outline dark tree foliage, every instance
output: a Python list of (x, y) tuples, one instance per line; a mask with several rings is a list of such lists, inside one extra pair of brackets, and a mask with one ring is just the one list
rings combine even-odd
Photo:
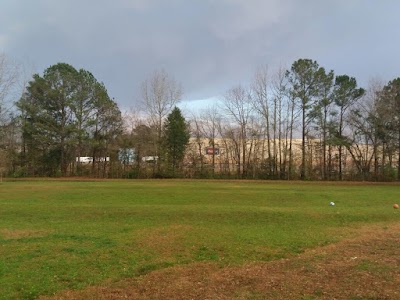
[(300, 171), (300, 177), (305, 180), (306, 177), (306, 141), (309, 134), (309, 125), (314, 119), (314, 106), (317, 100), (322, 95), (321, 82), (326, 76), (325, 69), (319, 66), (318, 62), (308, 59), (299, 59), (292, 64), (291, 69), (286, 75), (291, 85), (291, 93), (293, 98), (298, 100), (298, 105), (301, 117), (302, 145), (302, 161)]
[(334, 81), (334, 73), (331, 69), (330, 73), (322, 74), (319, 83), (320, 93), (319, 98), (313, 106), (312, 111), (313, 122), (316, 128), (319, 132), (321, 139), (322, 157), (321, 176), (324, 180), (328, 179), (331, 171), (331, 165), (330, 160), (331, 154), (330, 147), (327, 146), (330, 140), (330, 130), (332, 126), (332, 122), (331, 118), (334, 114), (333, 109), (333, 99), (332, 92)]
[(396, 149), (398, 154), (397, 167), (397, 180), (400, 180), (400, 78), (396, 78), (389, 82), (384, 86), (382, 90), (379, 94), (379, 104), (380, 112), (384, 121), (382, 125), (381, 131), (383, 140), (388, 147), (390, 152), (396, 152)]
[(84, 70), (78, 71), (70, 65), (64, 63), (60, 63), (47, 68), (42, 76), (35, 74), (29, 83), (24, 94), (17, 103), (21, 118), (22, 128), (23, 149), (22, 154), (24, 162), (28, 175), (47, 175), (52, 176), (59, 175), (63, 176), (74, 173), (75, 157), (106, 155), (109, 143), (121, 129), (121, 115), (116, 103), (109, 97), (104, 85), (98, 82), (91, 73)]
[(358, 88), (356, 79), (354, 77), (350, 77), (346, 75), (339, 75), (341, 76), (336, 76), (333, 94), (333, 96), (335, 103), (338, 108), (339, 112), (338, 116), (339, 116), (337, 127), (336, 135), (336, 141), (338, 142), (339, 168), (339, 179), (342, 180), (342, 154), (343, 146), (346, 145), (347, 138), (343, 136), (344, 126), (344, 117), (347, 110), (351, 106), (366, 93), (363, 88)]
[(75, 100), (77, 94), (78, 78), (78, 73), (71, 65), (60, 63), (49, 68), (45, 71), (43, 77), (37, 74), (33, 75), (33, 80), (29, 82), (26, 92), (17, 104), (21, 112), (25, 159), (30, 166), (34, 174), (39, 173), (46, 175), (55, 175), (60, 171), (62, 176), (66, 173), (68, 162), (70, 158), (70, 142), (74, 132), (72, 106)]
[(179, 167), (182, 162), (185, 155), (186, 147), (189, 141), (190, 135), (189, 127), (179, 108), (175, 107), (172, 111), (167, 117), (164, 124), (163, 141), (165, 156), (168, 168), (172, 170), (172, 175), (175, 176), (175, 172)]

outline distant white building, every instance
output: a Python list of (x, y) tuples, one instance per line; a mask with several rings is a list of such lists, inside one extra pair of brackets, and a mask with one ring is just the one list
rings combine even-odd
[(158, 161), (158, 158), (160, 157), (156, 156), (144, 156), (143, 158), (142, 156), (142, 161), (145, 162), (154, 162)]
[[(78, 163), (85, 164), (89, 164), (93, 162), (93, 157), (76, 157), (76, 162)], [(110, 161), (110, 157), (97, 157), (96, 160), (98, 162), (108, 162)]]

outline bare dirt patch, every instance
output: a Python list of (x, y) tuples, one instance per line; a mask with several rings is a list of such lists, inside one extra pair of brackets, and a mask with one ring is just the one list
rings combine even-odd
[(101, 286), (89, 287), (80, 291), (64, 291), (50, 298), (41, 299), (354, 299), (400, 299), (400, 224), (394, 224), (386, 227), (380, 226), (362, 228), (357, 231), (357, 236), (345, 240), (338, 243), (314, 249), (293, 257), (264, 263), (252, 263), (241, 266), (234, 266), (221, 268), (212, 263), (197, 263), (184, 266), (178, 266), (152, 272), (137, 278), (125, 280), (115, 283), (107, 283)]

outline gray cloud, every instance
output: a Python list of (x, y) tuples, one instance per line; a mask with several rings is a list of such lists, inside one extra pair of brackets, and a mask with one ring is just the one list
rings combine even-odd
[(11, 56), (27, 58), (35, 64), (38, 72), (60, 61), (69, 63), (78, 68), (85, 68), (106, 84), (111, 95), (124, 107), (133, 106), (139, 96), (138, 89), (142, 81), (156, 68), (164, 68), (183, 85), (186, 99), (199, 99), (219, 95), (234, 84), (249, 82), (256, 67), (261, 64), (275, 65), (285, 63), (289, 66), (296, 59), (303, 57), (312, 58), (328, 69), (334, 69), (337, 74), (346, 73), (365, 83), (370, 76), (381, 75), (386, 81), (399, 76), (400, 62), (396, 59), (399, 45), (396, 34), (400, 24), (400, 20), (397, 16), (400, 6), (396, 0), (379, 1), (369, 0), (302, 0), (195, 0), (191, 1), (179, 0), (68, 0), (3, 0), (0, 16), (0, 50)]

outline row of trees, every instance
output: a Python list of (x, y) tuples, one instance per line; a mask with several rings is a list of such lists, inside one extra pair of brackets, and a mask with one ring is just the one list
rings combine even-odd
[[(43, 77), (36, 73), (26, 86), (22, 95), (15, 103), (16, 116), (2, 122), (1, 130), (3, 137), (1, 147), (8, 152), (2, 158), (4, 171), (15, 176), (80, 176), (85, 175), (105, 177), (110, 176), (112, 170), (119, 170), (121, 165), (118, 160), (124, 150), (140, 151), (140, 145), (146, 141), (155, 147), (150, 148), (151, 156), (162, 159), (166, 168), (173, 175), (183, 158), (185, 147), (189, 139), (189, 128), (179, 109), (174, 106), (182, 94), (179, 86), (174, 87), (166, 72), (157, 72), (150, 82), (143, 82), (143, 96), (149, 110), (149, 124), (134, 129), (143, 131), (146, 136), (144, 140), (135, 140), (131, 133), (124, 131), (123, 117), (117, 104), (108, 94), (106, 87), (89, 72), (83, 69), (77, 70), (69, 64), (60, 63), (45, 69)], [(153, 176), (159, 176), (162, 164), (155, 164)], [(5, 92), (14, 82), (8, 81), (2, 87)], [(87, 165), (82, 159), (90, 156), (91, 164)], [(5, 166), (7, 160), (12, 163)], [(5, 141), (12, 141), (12, 145)], [(140, 161), (137, 154), (136, 159)], [(9, 135), (6, 140), (5, 135)]]
[[(199, 142), (204, 136), (212, 147), (218, 138), (227, 153), (225, 157), (226, 162), (234, 160), (237, 177), (256, 177), (284, 179), (312, 179), (335, 180), (351, 179), (374, 180), (400, 180), (400, 79), (394, 79), (385, 85), (375, 80), (370, 85), (367, 90), (359, 87), (355, 78), (347, 75), (335, 75), (333, 71), (327, 71), (315, 61), (308, 59), (299, 59), (293, 63), (289, 70), (281, 69), (270, 72), (267, 67), (262, 67), (256, 72), (251, 84), (247, 86), (239, 85), (228, 90), (222, 100), (217, 113), (215, 109), (199, 115), (195, 118), (193, 127)], [(216, 168), (213, 156), (212, 169)]]
[[(115, 100), (110, 97), (105, 86), (86, 70), (77, 70), (70, 65), (61, 63), (48, 68), (42, 76), (36, 74), (26, 86), (22, 95), (15, 103), (15, 107), (5, 114), (6, 96), (0, 97), (1, 172), (16, 176), (59, 176), (84, 175), (110, 177), (150, 177), (169, 176), (298, 179), (340, 180), (347, 179), (378, 180), (400, 180), (400, 77), (385, 84), (375, 80), (366, 89), (359, 87), (355, 78), (347, 75), (337, 75), (309, 59), (298, 59), (287, 69), (270, 70), (265, 66), (259, 67), (248, 85), (237, 85), (228, 90), (217, 103), (204, 110), (188, 113), (185, 119), (177, 106), (182, 97), (182, 87), (166, 71), (156, 71), (142, 83), (141, 104), (134, 112), (121, 113)], [(0, 78), (0, 95), (9, 95), (10, 88), (15, 82), (15, 76), (7, 70)], [(89, 156), (93, 162), (89, 165), (83, 165), (79, 158)], [(0, 65), (0, 73), (7, 69)]]

